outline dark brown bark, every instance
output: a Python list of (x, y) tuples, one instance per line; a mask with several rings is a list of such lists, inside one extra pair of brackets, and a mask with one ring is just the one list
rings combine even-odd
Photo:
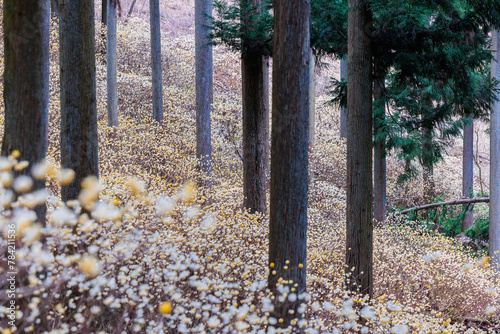
[(106, 26), (107, 24), (107, 4), (108, 0), (102, 0), (101, 16), (101, 20), (102, 24)]
[(163, 116), (163, 106), (162, 83), (161, 47), (160, 17), (159, 4), (159, 0), (150, 0), (150, 19), (151, 41), (152, 76), (152, 77), (153, 119), (160, 123), (161, 123)]
[(435, 185), (433, 177), (434, 168), (434, 164), (432, 156), (432, 129), (425, 128), (421, 131), (423, 131), (424, 141), (423, 148), (424, 148), (422, 157), (423, 177), (424, 197), (425, 201), (432, 201), (435, 197)]
[[(340, 134), (342, 138), (347, 138), (347, 108), (345, 107), (341, 107), (340, 116)], [(340, 64), (340, 76), (341, 80), (347, 78), (347, 57), (345, 57), (341, 59)]]
[[(210, 179), (212, 172), (211, 162), (212, 158), (211, 133), (211, 119), (210, 115), (213, 90), (213, 70), (212, 49), (209, 36), (211, 31), (207, 28), (210, 24), (209, 18), (212, 14), (212, 0), (195, 0), (195, 47), (196, 69), (196, 124), (197, 144), (196, 153), (197, 157), (200, 162), (200, 166), (206, 177)], [(209, 180), (204, 184), (210, 185)]]
[(371, 41), (365, 29), (372, 18), (365, 2), (361, 0), (349, 0), (348, 29), (348, 68), (347, 127), (347, 195), (346, 210), (347, 214), (346, 247), (346, 274), (350, 280), (348, 288), (372, 296), (373, 288), (373, 221), (372, 203), (373, 199), (372, 162), (373, 131), (372, 126), (372, 87), (371, 72), (372, 66)]
[(136, 3), (136, 0), (133, 0), (128, 12), (127, 17), (130, 17), (132, 13)]
[[(473, 153), (474, 141), (474, 127), (473, 120), (470, 120), (470, 124), (465, 125), (463, 132), (463, 194), (464, 198), (471, 198), (474, 196), (473, 191), (473, 181), (474, 175), (473, 171), (474, 159)], [(464, 218), (462, 222), (462, 231), (466, 231), (466, 230), (474, 225), (473, 216), (473, 206), (468, 206)]]
[[(374, 217), (376, 222), (383, 222), (386, 217), (386, 207), (387, 203), (386, 196), (386, 159), (385, 138), (379, 138), (374, 141)], [(374, 135), (379, 137), (385, 117), (385, 105), (382, 100), (385, 89), (385, 78), (376, 78), (374, 81), (374, 89), (373, 94), (376, 107), (380, 109), (376, 111), (377, 118), (374, 123)]]
[[(490, 209), (489, 236), (490, 240), (489, 245), (489, 251), (492, 267), (496, 272), (496, 278), (500, 280), (500, 103), (497, 99), (493, 104), (491, 116), (490, 149)], [(496, 79), (500, 79), (500, 56), (499, 52), (500, 44), (500, 36), (498, 30), (494, 30), (492, 36), (494, 55), (494, 59), (492, 62), (492, 77)]]
[(108, 0), (107, 23), (107, 53), (106, 51), (107, 59), (107, 102), (108, 122), (108, 126), (118, 126), (118, 109), (117, 86), (117, 8), (117, 2), (112, 0)]
[[(252, 213), (256, 212), (267, 213), (267, 203), (266, 199), (267, 177), (269, 161), (269, 59), (263, 56), (260, 51), (252, 49), (253, 41), (242, 40), (244, 52), (241, 59), (242, 82), (243, 138), (243, 191), (244, 199), (243, 206)], [(260, 0), (247, 0), (260, 11)], [(245, 29), (252, 30), (251, 21), (244, 19)]]
[[(275, 0), (274, 5), (274, 34), (272, 114), (271, 163), (269, 253), (270, 273), (268, 279), (268, 287), (275, 295), (279, 295), (277, 286), (279, 277), (284, 279), (283, 284), (292, 292), (299, 295), (306, 291), (306, 266), (308, 163), (309, 115), (310, 9), (310, 2), (298, 0)], [(271, 315), (277, 319), (284, 319), (276, 326), (287, 327), (294, 318), (300, 318), (301, 314), (296, 311), (303, 300), (290, 301), (280, 302), (276, 297), (274, 310)]]
[(91, 175), (98, 176), (98, 146), (96, 100), (95, 62), (94, 21), (94, 0), (69, 0), (60, 4), (60, 24), (59, 28), (60, 48), (60, 75), (61, 97), (61, 165), (65, 168), (72, 168), (75, 172), (75, 181), (70, 185), (62, 188), (62, 197), (64, 201), (77, 198), (81, 188), (81, 181), (86, 177)]
[(433, 203), (406, 209), (400, 212), (402, 214), (418, 211), (426, 209), (430, 209), (444, 205), (451, 205), (470, 204), (484, 202), (489, 202), (490, 198), (486, 197), (484, 198), (468, 198), (462, 199), (443, 202)]
[(269, 103), (268, 88), (269, 84), (268, 80), (269, 64), (268, 59), (258, 54), (253, 55), (244, 55), (241, 62), (242, 70), (242, 90), (243, 112), (243, 175), (244, 207), (251, 212), (256, 212), (267, 213), (266, 189), (267, 187), (267, 174), (269, 162)]
[[(3, 9), (5, 66), (4, 75), (4, 90), (5, 112), (4, 134), (2, 142), (2, 155), (8, 156), (13, 150), (19, 150), (21, 154), (18, 160), (26, 160), (32, 165), (44, 159), (47, 150), (49, 87), (49, 32), (50, 2), (41, 0), (4, 0)], [(45, 224), (45, 216), (46, 208), (44, 204), (36, 209), (39, 221)], [(33, 190), (43, 189), (46, 181), (36, 181)], [(27, 173), (29, 168), (23, 172)]]
[(58, 17), (57, 1), (55, 0), (50, 0), (51, 14), (51, 16), (55, 18)]

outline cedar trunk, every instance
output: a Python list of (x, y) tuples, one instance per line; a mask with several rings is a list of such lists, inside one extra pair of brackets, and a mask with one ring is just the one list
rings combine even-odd
[(51, 16), (55, 18), (58, 17), (57, 1), (55, 0), (50, 0), (51, 14)]
[[(386, 215), (386, 207), (387, 203), (386, 194), (386, 159), (385, 138), (379, 138), (374, 141), (374, 217), (377, 223), (385, 221)], [(385, 105), (382, 99), (385, 89), (385, 78), (376, 78), (374, 81), (374, 98), (375, 104), (378, 109), (376, 113), (377, 117), (375, 120), (374, 133), (377, 136), (381, 136), (380, 135), (385, 117)]]
[(97, 125), (95, 67), (94, 16), (94, 0), (69, 0), (60, 3), (60, 74), (61, 104), (61, 165), (65, 168), (72, 168), (75, 172), (75, 181), (70, 185), (62, 188), (62, 200), (65, 201), (77, 198), (81, 188), (81, 181), (86, 177), (91, 175), (98, 176), (98, 148)]
[(108, 0), (102, 0), (101, 17), (101, 21), (104, 26), (106, 26), (107, 22), (107, 14)]
[[(490, 151), (490, 209), (489, 236), (490, 240), (489, 245), (489, 250), (492, 266), (497, 272), (496, 278), (500, 278), (500, 101), (495, 101), (493, 105), (493, 111), (491, 115)], [(500, 53), (495, 51), (494, 55), (494, 60), (492, 64), (492, 77), (498, 80), (500, 79)], [(500, 46), (499, 39), (500, 38), (498, 30), (493, 31), (493, 50), (497, 50)]]
[(267, 181), (267, 173), (269, 161), (269, 99), (268, 95), (269, 81), (269, 63), (267, 58), (259, 54), (249, 54), (243, 55), (241, 63), (242, 69), (242, 90), (243, 112), (243, 175), (244, 207), (253, 213), (256, 212), (267, 213), (266, 191)]
[[(341, 106), (340, 117), (340, 134), (342, 138), (347, 138), (347, 108), (343, 106), (342, 108)], [(340, 64), (340, 79), (346, 79), (347, 77), (347, 58), (345, 57), (341, 59)]]
[[(473, 162), (474, 130), (474, 126), (472, 118), (469, 123), (465, 125), (463, 132), (463, 198), (472, 198), (474, 194), (473, 193)], [(468, 228), (472, 227), (474, 223), (473, 218), (473, 205), (469, 205), (465, 207), (467, 210), (464, 217), (462, 224), (462, 231), (465, 232)]]
[[(49, 87), (49, 28), (50, 2), (41, 0), (5, 0), (3, 4), (4, 53), (5, 59), (4, 83), (5, 120), (2, 144), (2, 155), (7, 156), (14, 150), (19, 150), (21, 154), (18, 161), (27, 160), (31, 165), (44, 159), (47, 151)], [(46, 208), (44, 204), (36, 209), (39, 222), (45, 223), (45, 216)], [(33, 190), (43, 189), (46, 181), (36, 181)], [(24, 173), (28, 172), (27, 168)]]
[[(196, 127), (197, 141), (196, 154), (202, 170), (209, 179), (212, 173), (211, 160), (212, 153), (211, 142), (211, 122), (210, 113), (212, 100), (213, 82), (213, 71), (212, 48), (210, 44), (210, 31), (207, 26), (210, 26), (210, 19), (212, 12), (212, 0), (195, 0), (195, 42), (196, 74)], [(210, 182), (205, 183), (210, 185)]]
[[(310, 5), (308, 1), (294, 0), (275, 0), (274, 5), (274, 34), (272, 114), (271, 164), (269, 252), (270, 273), (268, 279), (268, 287), (275, 296), (279, 295), (277, 286), (279, 278), (283, 278), (282, 284), (299, 296), (306, 291), (306, 260), (308, 169), (309, 108), (310, 56)], [(274, 300), (275, 308), (271, 315), (277, 319), (284, 319), (276, 326), (287, 327), (294, 318), (301, 318), (301, 314), (297, 312), (299, 305), (305, 302), (299, 298), (295, 301), (280, 302), (278, 297)]]
[(315, 58), (312, 48), (310, 51), (310, 74), (309, 97), (309, 107), (310, 115), (309, 124), (310, 128), (309, 133), (309, 148), (312, 153), (315, 141), (315, 121), (316, 117), (315, 112), (316, 114), (315, 106), (316, 98), (315, 100), (316, 88), (316, 82), (315, 67), (316, 65)]
[(347, 288), (372, 296), (373, 288), (373, 221), (372, 202), (373, 198), (372, 165), (372, 148), (373, 144), (372, 117), (372, 92), (371, 71), (372, 65), (371, 42), (364, 30), (372, 19), (366, 3), (362, 0), (349, 0), (348, 29), (348, 76), (347, 107), (349, 111), (347, 115), (347, 203), (346, 210), (347, 214), (346, 247), (346, 274), (350, 281)]
[(107, 25), (107, 101), (108, 123), (109, 126), (118, 126), (118, 114), (117, 91), (117, 13), (117, 0), (107, 0), (108, 2), (107, 6), (108, 10)]
[(163, 107), (162, 84), (162, 75), (161, 52), (161, 42), (160, 21), (159, 0), (150, 0), (150, 19), (151, 41), (152, 76), (153, 119), (160, 123), (161, 123), (163, 116)]
[(424, 194), (424, 198), (426, 202), (431, 202), (435, 197), (435, 186), (433, 176), (434, 169), (434, 165), (432, 151), (432, 129), (426, 128), (422, 129), (424, 138), (423, 147), (424, 149), (422, 155), (423, 179)]

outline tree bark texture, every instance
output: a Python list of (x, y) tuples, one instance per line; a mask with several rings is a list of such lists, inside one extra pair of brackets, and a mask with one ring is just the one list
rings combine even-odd
[[(244, 207), (252, 213), (256, 212), (267, 213), (266, 191), (267, 185), (267, 176), (269, 165), (269, 61), (267, 57), (263, 57), (260, 51), (252, 49), (253, 40), (242, 40), (243, 51), (241, 60), (242, 80), (243, 138), (243, 175)], [(245, 29), (252, 30), (252, 21), (242, 17)], [(261, 0), (248, 0), (260, 11)]]
[[(343, 138), (347, 138), (347, 108), (345, 107), (341, 107), (340, 116), (340, 127), (341, 137)], [(347, 78), (347, 57), (345, 57), (341, 59), (340, 64), (340, 76), (341, 80)]]
[(243, 55), (241, 63), (242, 69), (242, 90), (243, 112), (243, 175), (244, 207), (252, 212), (256, 212), (267, 213), (266, 189), (267, 187), (267, 174), (269, 163), (269, 67), (268, 58), (258, 54), (251, 54), (249, 55)]
[(314, 54), (312, 48), (310, 51), (310, 73), (309, 96), (309, 108), (310, 112), (309, 123), (310, 127), (309, 134), (309, 148), (311, 152), (314, 146), (315, 140), (315, 118), (316, 120), (315, 114), (316, 110), (315, 109), (316, 85), (315, 64), (316, 66), (315, 58)]
[(77, 198), (81, 188), (81, 181), (86, 177), (91, 175), (98, 176), (98, 146), (96, 100), (94, 21), (94, 1), (84, 0), (69, 0), (60, 4), (60, 75), (61, 97), (61, 165), (65, 168), (72, 168), (75, 172), (75, 181), (70, 185), (62, 188), (62, 197), (63, 201)]
[(372, 62), (371, 41), (365, 29), (372, 18), (366, 3), (361, 0), (349, 0), (348, 29), (348, 86), (347, 107), (349, 111), (347, 115), (347, 202), (346, 210), (347, 214), (346, 247), (346, 274), (350, 281), (348, 288), (372, 296), (373, 288), (373, 217), (372, 204), (373, 200), (372, 161), (373, 132), (372, 123), (372, 85), (371, 76)]
[(128, 12), (127, 17), (130, 17), (134, 9), (136, 2), (136, 0), (133, 0)]
[[(377, 222), (383, 222), (386, 218), (386, 208), (387, 204), (386, 193), (386, 159), (385, 138), (381, 139), (376, 139), (374, 143), (374, 217)], [(374, 131), (375, 135), (379, 135), (379, 132), (382, 131), (382, 127), (385, 117), (385, 105), (382, 100), (385, 89), (385, 78), (375, 78), (374, 83), (374, 99), (376, 107), (380, 109), (376, 113), (377, 117), (375, 120)]]
[[(490, 209), (489, 236), (490, 240), (489, 245), (489, 250), (492, 266), (497, 272), (496, 278), (500, 278), (500, 102), (495, 101), (493, 107), (493, 111), (491, 115), (490, 151)], [(492, 37), (493, 41), (494, 59), (492, 65), (492, 77), (500, 80), (500, 53), (497, 49), (500, 47), (499, 38), (500, 38), (498, 30), (495, 30)]]
[[(284, 278), (282, 284), (291, 291), (299, 295), (306, 291), (306, 270), (308, 167), (309, 112), (310, 52), (310, 5), (309, 1), (293, 0), (275, 0), (274, 5), (274, 35), (272, 111), (270, 211), (269, 252), (270, 273), (268, 279), (268, 287), (275, 295), (279, 295), (277, 285), (279, 278)], [(281, 302), (276, 298), (272, 316), (283, 321), (276, 326), (287, 327), (292, 319), (301, 317), (297, 310), (303, 300)]]
[(51, 14), (51, 16), (55, 18), (58, 17), (57, 1), (55, 0), (50, 0)]
[[(49, 36), (50, 2), (41, 0), (4, 0), (3, 6), (4, 52), (5, 61), (4, 80), (4, 90), (5, 112), (4, 134), (2, 142), (2, 155), (7, 156), (14, 150), (19, 150), (21, 154), (18, 160), (27, 160), (31, 166), (45, 158), (48, 142), (49, 71)], [(38, 220), (44, 224), (46, 208), (44, 204), (36, 209)], [(46, 181), (35, 181), (34, 190), (43, 189)], [(26, 174), (29, 169), (24, 170)]]
[(434, 168), (434, 164), (432, 156), (432, 135), (433, 137), (432, 130), (433, 129), (425, 128), (422, 130), (423, 132), (424, 141), (423, 146), (424, 150), (421, 158), (423, 170), (423, 177), (424, 197), (425, 201), (430, 202), (435, 198), (435, 186), (433, 176)]
[(109, 126), (118, 126), (118, 110), (117, 87), (117, 0), (107, 0), (108, 2), (107, 6), (108, 10), (107, 25), (107, 101), (108, 123)]
[(102, 0), (101, 16), (101, 20), (102, 24), (106, 26), (107, 22), (107, 10), (108, 0)]
[(152, 78), (152, 87), (153, 109), (153, 119), (160, 123), (161, 123), (163, 116), (162, 68), (161, 59), (161, 43), (160, 20), (159, 0), (150, 0), (150, 19), (151, 41)]
[(211, 120), (210, 115), (212, 99), (213, 83), (213, 69), (212, 48), (209, 36), (210, 32), (207, 28), (210, 24), (209, 16), (212, 16), (212, 0), (195, 0), (195, 47), (196, 69), (196, 124), (197, 144), (196, 153), (200, 163), (201, 169), (208, 178), (212, 173), (211, 158), (212, 154), (211, 139)]
[[(474, 159), (473, 155), (474, 139), (474, 124), (472, 118), (469, 124), (465, 125), (463, 132), (463, 198), (471, 198), (474, 196), (473, 189), (473, 182), (474, 178), (473, 169)], [(474, 225), (473, 216), (473, 206), (468, 206), (462, 224), (462, 231), (465, 232), (466, 230)]]

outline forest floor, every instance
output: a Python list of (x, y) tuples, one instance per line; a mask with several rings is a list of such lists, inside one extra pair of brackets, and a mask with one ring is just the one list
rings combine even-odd
[[(59, 196), (59, 80), (57, 46), (57, 23), (52, 24), (51, 47), (51, 90), (49, 148), (47, 163), (49, 175), (49, 224), (44, 230), (30, 219), (29, 203), (34, 199), (24, 195), (13, 210), (4, 210), (0, 222), (3, 229), (11, 217), (18, 223), (17, 271), (25, 279), (19, 282), (18, 332), (25, 330), (37, 333), (188, 333), (261, 333), (270, 332), (277, 320), (269, 317), (271, 302), (266, 288), (268, 223), (266, 216), (248, 214), (242, 208), (241, 115), (241, 80), (238, 55), (221, 46), (214, 47), (214, 101), (212, 119), (214, 176), (212, 189), (197, 189), (193, 182), (199, 178), (196, 167), (195, 150), (193, 0), (162, 1), (164, 29), (162, 38), (164, 117), (161, 126), (152, 121), (149, 34), (145, 0), (136, 2), (138, 15), (120, 19), (118, 27), (118, 62), (119, 128), (109, 128), (106, 124), (106, 59), (102, 26), (96, 26), (97, 83), (100, 173), (99, 183), (90, 180), (86, 188), (90, 194), (101, 191), (99, 201), (61, 203)], [(303, 321), (296, 323), (308, 333), (349, 333), (358, 330), (364, 333), (493, 333), (500, 331), (500, 285), (496, 283), (486, 257), (441, 234), (422, 227), (419, 222), (402, 224), (402, 218), (395, 214), (375, 230), (374, 261), (374, 299), (351, 295), (344, 289), (345, 209), (345, 141), (339, 137), (339, 110), (328, 104), (327, 85), (331, 77), (338, 76), (338, 63), (328, 60), (329, 67), (318, 69), (316, 140), (310, 159), (310, 180), (308, 243), (308, 292)], [(392, 208), (422, 204), (422, 182), (418, 178), (401, 185), (396, 182), (403, 165), (392, 155), (389, 159), (388, 203)], [(449, 199), (461, 197), (461, 142), (456, 140), (444, 162), (436, 168), (436, 190)], [(482, 123), (478, 128), (481, 179), (476, 178), (477, 189), (487, 186), (488, 146)], [(6, 327), (7, 308), (0, 306), (0, 326)], [(80, 205), (92, 206), (92, 217), (80, 213)], [(476, 216), (487, 215), (485, 207), (477, 206)], [(283, 290), (283, 298), (295, 298), (292, 292)], [(131, 1), (122, 1), (120, 5), (128, 10)], [(74, 225), (78, 225), (78, 235), (70, 233)], [(46, 248), (39, 242), (42, 235), (46, 237)], [(6, 240), (1, 236), (2, 248)]]

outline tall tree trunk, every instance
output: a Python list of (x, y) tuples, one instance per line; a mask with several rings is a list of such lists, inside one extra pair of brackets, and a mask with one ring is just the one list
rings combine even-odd
[[(342, 138), (347, 138), (347, 108), (345, 107), (341, 107), (340, 116), (340, 134)], [(340, 64), (340, 76), (341, 80), (347, 78), (347, 57), (345, 57), (341, 59)]]
[(57, 1), (55, 0), (50, 0), (51, 14), (51, 16), (55, 18), (58, 17)]
[(435, 186), (433, 176), (434, 168), (432, 141), (432, 129), (425, 128), (421, 131), (423, 131), (424, 140), (423, 147), (424, 148), (422, 156), (423, 177), (424, 197), (425, 202), (431, 202), (435, 197)]
[[(28, 161), (30, 166), (44, 159), (47, 151), (49, 87), (49, 37), (50, 3), (42, 0), (4, 0), (3, 7), (4, 51), (5, 62), (4, 77), (4, 90), (5, 112), (4, 134), (2, 142), (2, 155), (7, 156), (14, 150), (19, 150), (21, 154), (18, 159)], [(45, 216), (46, 208), (43, 204), (36, 209), (38, 221), (45, 224)], [(33, 190), (44, 189), (45, 181), (35, 181)], [(24, 173), (28, 172), (27, 168)]]
[(152, 87), (153, 109), (153, 119), (160, 123), (161, 123), (163, 116), (162, 68), (161, 59), (161, 42), (160, 21), (159, 0), (150, 0), (150, 19), (151, 41), (152, 76)]
[[(195, 0), (195, 47), (196, 69), (196, 126), (197, 142), (196, 155), (200, 162), (201, 169), (204, 173), (206, 177), (210, 178), (212, 173), (211, 159), (212, 155), (211, 136), (211, 120), (210, 115), (213, 92), (213, 70), (212, 49), (209, 36), (210, 32), (208, 28), (210, 21), (209, 17), (212, 15), (212, 0)], [(210, 182), (205, 183), (210, 185)]]
[[(386, 207), (387, 203), (386, 196), (386, 159), (385, 138), (377, 138), (374, 143), (374, 217), (377, 222), (383, 222), (386, 218)], [(383, 97), (385, 89), (385, 77), (374, 79), (374, 98), (376, 109), (377, 107), (374, 129), (374, 133), (375, 137), (380, 137), (385, 116), (385, 104), (383, 100)]]
[(108, 0), (102, 0), (101, 16), (101, 20), (102, 24), (106, 26), (107, 22), (107, 10)]
[[(496, 271), (496, 277), (500, 279), (500, 102), (495, 101), (493, 105), (493, 111), (491, 115), (490, 151), (490, 209), (489, 236), (490, 240), (489, 245), (489, 251), (492, 266)], [(495, 57), (492, 66), (492, 77), (498, 80), (500, 79), (500, 52), (496, 50), (500, 47), (499, 41), (500, 37), (498, 30), (494, 30), (493, 35), (493, 47)]]
[(251, 54), (247, 55), (243, 55), (241, 63), (242, 69), (242, 89), (243, 111), (243, 175), (244, 207), (253, 212), (267, 213), (266, 191), (267, 185), (267, 173), (269, 162), (269, 97), (268, 93), (269, 83), (269, 63), (267, 58), (259, 54)]
[(109, 126), (118, 126), (118, 112), (117, 89), (117, 59), (116, 55), (117, 43), (117, 0), (107, 0), (108, 2), (107, 6), (108, 10), (107, 25), (107, 101), (108, 123)]
[[(260, 52), (252, 49), (252, 41), (243, 40), (243, 51), (241, 63), (242, 75), (243, 125), (243, 177), (244, 207), (252, 213), (256, 212), (267, 213), (266, 191), (267, 185), (267, 175), (269, 159), (269, 62), (267, 57), (263, 57)], [(260, 11), (261, 0), (247, 0)], [(245, 29), (251, 30), (252, 21), (243, 18)]]
[(347, 214), (346, 247), (346, 274), (350, 280), (349, 288), (355, 290), (360, 289), (360, 293), (373, 295), (373, 218), (372, 203), (373, 199), (372, 162), (373, 131), (372, 124), (372, 90), (371, 73), (372, 65), (371, 42), (364, 30), (372, 18), (367, 5), (363, 0), (349, 0), (348, 29), (348, 76), (347, 107), (349, 111), (347, 117), (347, 195), (346, 210)]
[(128, 12), (127, 17), (130, 17), (132, 13), (136, 3), (136, 0), (133, 0)]
[(309, 134), (309, 148), (312, 152), (315, 141), (315, 115), (316, 109), (315, 111), (316, 93), (316, 85), (315, 64), (316, 66), (315, 57), (311, 47), (310, 54), (310, 73), (309, 96), (309, 108), (310, 112), (309, 123), (310, 127)]
[(94, 0), (68, 0), (60, 4), (60, 24), (59, 28), (60, 48), (60, 76), (61, 98), (61, 165), (65, 168), (72, 168), (75, 172), (75, 181), (70, 185), (62, 188), (62, 197), (63, 201), (77, 198), (81, 188), (81, 181), (86, 177), (91, 175), (98, 176), (98, 146), (96, 100), (94, 22)]
[(274, 0), (274, 41), (272, 108), (271, 168), (269, 242), (269, 255), (270, 271), (268, 279), (268, 287), (275, 296), (275, 306), (272, 316), (283, 321), (276, 326), (288, 327), (293, 319), (302, 317), (298, 310), (299, 306), (304, 300), (291, 301), (279, 302), (277, 285), (280, 277), (284, 280), (281, 284), (300, 296), (306, 289), (306, 262), (308, 175), (309, 102), (310, 20), (310, 2), (297, 0)]
[[(463, 198), (470, 198), (474, 197), (473, 190), (473, 161), (474, 131), (474, 124), (472, 118), (469, 124), (465, 125), (463, 132)], [(474, 225), (473, 216), (473, 205), (465, 206), (467, 209), (462, 224), (462, 231), (465, 232), (466, 230)]]

